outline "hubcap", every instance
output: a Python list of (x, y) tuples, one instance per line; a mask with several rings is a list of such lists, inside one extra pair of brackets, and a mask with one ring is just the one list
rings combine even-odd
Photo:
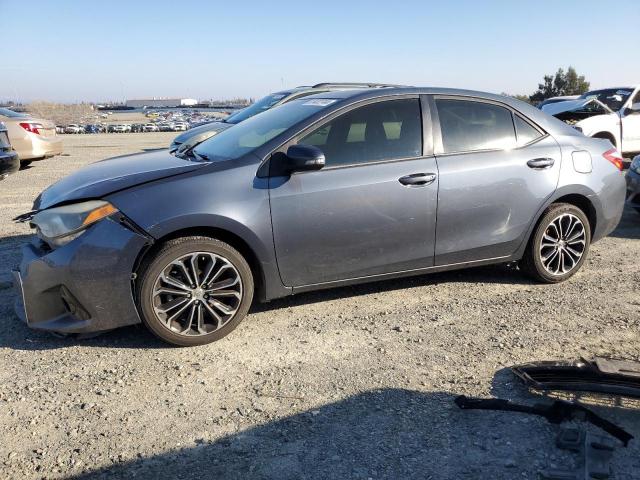
[(541, 241), (539, 252), (541, 261), (546, 271), (553, 275), (563, 275), (571, 271), (576, 267), (583, 255), (586, 247), (586, 234), (584, 225), (578, 217), (572, 214), (562, 214), (554, 219), (547, 227)]
[(236, 268), (225, 258), (209, 252), (196, 252), (178, 258), (166, 265), (155, 281), (151, 296), (152, 304), (157, 317), (169, 330), (182, 335), (193, 336), (209, 334), (221, 328), (233, 318), (239, 308), (243, 291), (242, 281)]

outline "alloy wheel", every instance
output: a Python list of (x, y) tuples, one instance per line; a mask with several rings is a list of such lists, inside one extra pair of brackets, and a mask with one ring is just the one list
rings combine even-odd
[(541, 240), (539, 250), (540, 260), (546, 271), (552, 275), (559, 276), (564, 275), (572, 271), (579, 263), (585, 251), (586, 245), (586, 234), (584, 225), (578, 217), (570, 213), (565, 213), (555, 218), (549, 223)]
[(233, 318), (240, 306), (244, 289), (239, 272), (230, 261), (221, 256), (208, 252), (195, 252), (177, 258), (164, 267), (154, 282), (151, 301), (155, 314), (164, 326), (176, 333), (188, 336), (206, 335), (219, 330)]

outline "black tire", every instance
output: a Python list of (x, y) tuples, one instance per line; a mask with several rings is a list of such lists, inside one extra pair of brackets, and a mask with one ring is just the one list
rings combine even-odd
[[(213, 238), (201, 236), (189, 236), (171, 240), (162, 245), (156, 252), (147, 257), (139, 270), (139, 282), (137, 282), (137, 302), (142, 321), (150, 331), (165, 342), (179, 346), (194, 346), (207, 344), (223, 338), (236, 328), (246, 315), (252, 303), (254, 290), (254, 284), (252, 272), (247, 262), (239, 252), (228, 244)], [(162, 321), (156, 313), (154, 305), (154, 288), (159, 277), (168, 267), (171, 262), (197, 252), (204, 252), (212, 254), (225, 260), (233, 266), (240, 279), (241, 295), (235, 313), (218, 328), (210, 333), (187, 335), (175, 331)], [(202, 300), (203, 304), (210, 301)]]
[[(591, 238), (591, 229), (589, 221), (584, 212), (576, 206), (565, 203), (555, 203), (550, 206), (542, 216), (531, 237), (528, 245), (520, 264), (520, 268), (535, 280), (546, 283), (558, 283), (566, 280), (572, 276), (580, 269), (588, 254)], [(567, 215), (577, 218), (582, 224), (584, 232), (583, 239), (584, 245), (579, 258), (568, 271), (564, 272), (564, 264), (559, 268), (560, 272), (554, 274), (545, 267), (542, 251), (553, 253), (553, 247), (542, 247), (543, 237), (547, 234), (552, 223), (560, 218), (572, 218)], [(573, 255), (567, 258), (574, 259)]]
[(29, 166), (32, 162), (32, 160), (21, 160), (20, 163), (20, 169), (24, 169)]

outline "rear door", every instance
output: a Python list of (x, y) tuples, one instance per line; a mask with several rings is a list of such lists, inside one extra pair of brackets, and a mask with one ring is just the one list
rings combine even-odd
[(378, 100), (365, 105), (355, 107), (303, 132), (292, 143), (315, 145), (325, 153), (326, 165), (322, 170), (295, 173), (287, 177), (271, 177), (269, 186), (273, 229), (278, 266), (284, 284), (288, 286), (302, 286), (433, 266), (437, 192), (437, 169), (430, 142), (424, 151), (420, 98), (414, 96), (410, 98)]
[(561, 152), (556, 141), (533, 124), (506, 106), (499, 103), (463, 97), (436, 97), (432, 100), (439, 123), (434, 122), (435, 148), (439, 171), (438, 218), (436, 236), (435, 265), (444, 265), (504, 257), (513, 254), (520, 245), (533, 218), (546, 199), (555, 191), (559, 175)]

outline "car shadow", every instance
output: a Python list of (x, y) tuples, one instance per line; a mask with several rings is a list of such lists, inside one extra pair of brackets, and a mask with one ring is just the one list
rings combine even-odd
[[(553, 448), (554, 429), (547, 426), (542, 419), (523, 422), (503, 421), (497, 423), (493, 412), (472, 412), (460, 410), (454, 403), (455, 394), (447, 392), (426, 392), (389, 388), (368, 391), (213, 440), (197, 439), (187, 447), (93, 469), (66, 478), (78, 480), (117, 478), (190, 479), (210, 478), (251, 480), (344, 479), (490, 479), (538, 478), (539, 463), (545, 460), (544, 451)], [(166, 438), (172, 435), (171, 430), (157, 433)]]
[(630, 207), (626, 207), (621, 218), (620, 222), (614, 231), (609, 236), (616, 238), (640, 239), (640, 214)]

